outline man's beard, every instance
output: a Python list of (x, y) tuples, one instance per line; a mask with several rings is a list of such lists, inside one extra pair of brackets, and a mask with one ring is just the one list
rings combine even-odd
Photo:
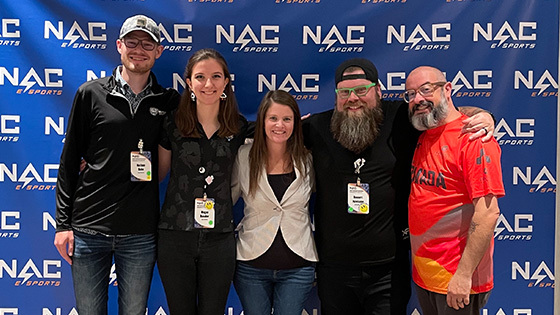
[[(363, 112), (359, 115), (349, 115), (347, 110), (339, 111), (336, 108), (331, 119), (331, 125), (330, 127), (334, 137), (343, 147), (357, 154), (363, 151), (375, 141), (379, 133), (380, 125), (382, 124), (384, 116), (382, 109), (378, 106), (369, 109), (364, 103)], [(377, 104), (381, 104), (381, 100), (379, 98)]]
[[(410, 121), (414, 127), (418, 130), (423, 131), (430, 129), (435, 128), (441, 125), (444, 120), (447, 116), (449, 111), (447, 101), (443, 95), (438, 106), (435, 106), (433, 102), (428, 101), (424, 100), (418, 104), (413, 107), (409, 112), (409, 117)], [(415, 112), (419, 106), (426, 106), (430, 108), (430, 112), (421, 114), (414, 115), (414, 111)]]

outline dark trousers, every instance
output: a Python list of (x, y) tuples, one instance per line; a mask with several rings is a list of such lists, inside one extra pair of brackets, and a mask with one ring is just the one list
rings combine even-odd
[(393, 264), (386, 264), (373, 266), (357, 267), (341, 266), (319, 263), (317, 270), (317, 274), (318, 292), (321, 303), (321, 314), (326, 315), (335, 315), (346, 314), (359, 315), (363, 314), (372, 315), (386, 315), (391, 313), (391, 279)]
[(481, 310), (487, 302), (491, 292), (487, 292), (478, 294), (470, 294), (470, 303), (463, 308), (458, 310), (456, 310), (447, 305), (447, 295), (432, 292), (415, 285), (418, 300), (422, 310), (422, 314), (427, 315), (479, 315)]
[(165, 291), (170, 314), (175, 315), (223, 315), (235, 269), (235, 259), (236, 251), (234, 233), (214, 233), (207, 230), (185, 231), (159, 230), (158, 249), (158, 267), (162, 282)]

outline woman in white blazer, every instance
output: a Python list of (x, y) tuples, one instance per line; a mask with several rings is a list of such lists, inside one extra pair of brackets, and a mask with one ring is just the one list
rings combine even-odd
[(242, 146), (239, 150), (232, 176), (232, 194), (234, 203), (240, 195), (245, 202), (244, 217), (237, 227), (238, 234), (237, 245), (237, 263), (234, 284), (246, 315), (256, 315), (271, 314), (274, 307), (274, 315), (300, 315), (313, 284), (315, 271), (315, 262), (319, 260), (313, 238), (309, 209), (309, 200), (312, 192), (313, 180), (311, 157), (303, 144), (300, 113), (297, 103), (291, 95), (284, 91), (269, 91), (262, 100), (258, 112), (253, 143)]

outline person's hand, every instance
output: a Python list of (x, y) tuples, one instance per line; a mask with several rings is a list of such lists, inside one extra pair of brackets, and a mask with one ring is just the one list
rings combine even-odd
[(82, 158), (80, 162), (80, 173), (83, 172), (83, 171), (85, 168), (87, 164), (87, 161), (86, 160)]
[(463, 308), (470, 303), (470, 291), (472, 283), (471, 277), (466, 276), (462, 276), (456, 273), (451, 279), (448, 286), (447, 295), (446, 299), (448, 306), (453, 308), (456, 310)]
[(489, 113), (485, 112), (481, 112), (470, 117), (462, 121), (464, 125), (462, 129), (462, 133), (472, 133), (468, 139), (473, 140), (481, 138), (482, 142), (488, 142), (493, 137), (494, 127), (494, 121), (492, 117)]
[(72, 258), (74, 247), (74, 239), (73, 230), (68, 231), (62, 231), (56, 232), (55, 237), (54, 244), (62, 258), (67, 261), (72, 266)]

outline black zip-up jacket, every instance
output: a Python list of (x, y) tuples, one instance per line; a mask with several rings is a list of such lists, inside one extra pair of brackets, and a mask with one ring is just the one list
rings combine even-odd
[[(127, 99), (118, 92), (115, 76), (116, 68), (112, 76), (90, 81), (81, 85), (75, 96), (69, 118), (65, 142), (61, 156), (56, 189), (56, 230), (61, 231), (73, 229), (94, 231), (110, 235), (122, 235), (155, 233), (159, 215), (159, 192), (157, 166), (158, 154), (158, 146), (164, 114), (177, 107), (180, 96), (174, 89), (164, 88), (158, 84), (154, 74), (150, 74), (152, 82), (152, 94), (143, 98), (134, 115)], [(151, 151), (152, 163), (152, 180), (148, 182), (131, 182), (130, 157), (131, 151), (137, 151), (140, 138), (144, 142), (143, 151)], [(88, 162), (83, 172), (78, 172), (82, 156)]]

